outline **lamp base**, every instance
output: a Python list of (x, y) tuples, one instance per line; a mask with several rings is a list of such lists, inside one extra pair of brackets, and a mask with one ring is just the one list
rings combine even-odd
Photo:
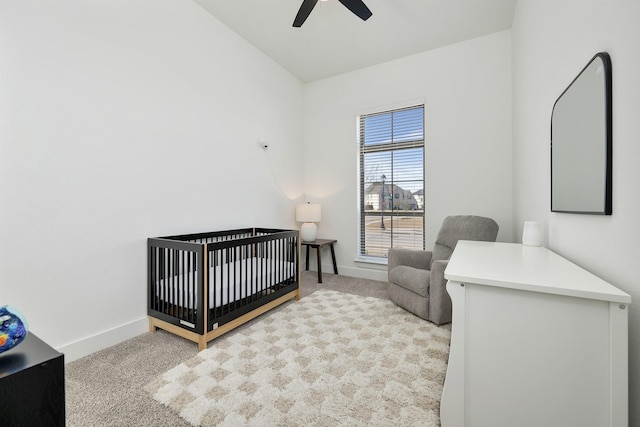
[(301, 234), (301, 239), (306, 242), (315, 241), (317, 237), (317, 227), (315, 223), (308, 222), (304, 222), (306, 223), (303, 223), (300, 230)]

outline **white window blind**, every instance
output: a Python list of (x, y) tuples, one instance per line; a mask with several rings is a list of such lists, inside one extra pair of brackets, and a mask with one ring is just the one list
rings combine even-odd
[(360, 226), (359, 255), (365, 257), (386, 258), (390, 248), (424, 249), (424, 104), (405, 108), (363, 115), (359, 117)]

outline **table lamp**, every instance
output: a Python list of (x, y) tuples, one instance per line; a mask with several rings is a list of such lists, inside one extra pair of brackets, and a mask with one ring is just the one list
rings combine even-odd
[(315, 223), (321, 221), (321, 206), (318, 204), (307, 203), (305, 204), (300, 204), (296, 206), (296, 221), (303, 222), (300, 230), (301, 232), (301, 237), (303, 241), (315, 241), (317, 237), (317, 227)]

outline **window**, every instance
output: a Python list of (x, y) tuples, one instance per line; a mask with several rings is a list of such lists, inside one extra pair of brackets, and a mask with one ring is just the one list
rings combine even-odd
[(359, 116), (359, 230), (359, 256), (374, 260), (386, 260), (389, 248), (424, 249), (424, 104), (405, 108)]

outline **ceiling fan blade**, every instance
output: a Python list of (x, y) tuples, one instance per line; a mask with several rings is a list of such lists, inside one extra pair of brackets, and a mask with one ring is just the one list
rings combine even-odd
[(301, 27), (303, 23), (304, 23), (315, 6), (318, 0), (304, 0), (295, 18), (293, 23), (293, 27)]
[(339, 0), (341, 3), (356, 15), (365, 21), (372, 16), (372, 13), (368, 7), (364, 4), (362, 0)]

